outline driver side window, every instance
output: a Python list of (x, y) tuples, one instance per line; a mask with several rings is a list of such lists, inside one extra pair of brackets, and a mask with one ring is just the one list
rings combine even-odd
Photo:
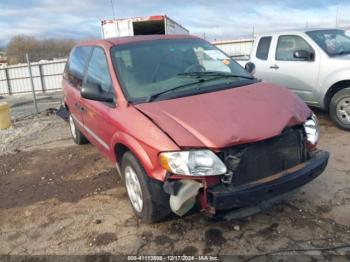
[(297, 58), (294, 57), (294, 53), (295, 51), (304, 50), (314, 54), (314, 50), (312, 48), (302, 37), (294, 35), (285, 35), (279, 37), (277, 46), (276, 51), (276, 60), (287, 61), (304, 61), (303, 59)]
[(109, 70), (106, 57), (103, 49), (99, 47), (94, 47), (88, 67), (85, 81), (88, 87), (89, 85), (90, 84), (95, 85), (99, 85), (103, 92), (109, 94), (114, 94), (113, 86), (109, 72)]

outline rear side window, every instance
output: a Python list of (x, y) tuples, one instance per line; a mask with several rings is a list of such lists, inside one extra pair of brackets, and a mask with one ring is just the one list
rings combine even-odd
[(263, 60), (267, 60), (269, 52), (271, 42), (272, 38), (271, 36), (267, 37), (261, 37), (257, 47), (256, 57), (259, 59)]
[(110, 77), (108, 65), (105, 53), (103, 49), (96, 46), (93, 50), (86, 74), (86, 83), (88, 88), (89, 85), (99, 85), (103, 92), (104, 92), (108, 94), (114, 94), (114, 90), (113, 92), (111, 77)]
[(89, 58), (92, 48), (93, 47), (83, 46), (78, 46), (80, 47), (75, 47), (72, 51), (70, 55), (69, 60), (66, 66), (64, 76), (74, 87), (79, 88), (80, 88), (81, 85), (83, 80), (85, 68)]

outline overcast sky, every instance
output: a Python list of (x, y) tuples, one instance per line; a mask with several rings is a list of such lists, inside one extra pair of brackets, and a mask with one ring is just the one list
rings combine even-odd
[[(113, 0), (116, 17), (118, 18), (153, 15), (158, 14), (166, 14), (190, 30), (191, 34), (206, 36), (208, 40), (221, 39), (240, 38), (250, 36), (254, 25), (256, 33), (283, 29), (308, 27), (335, 27), (336, 15), (338, 8), (338, 20), (340, 26), (350, 26), (350, 0), (288, 0), (284, 1), (264, 0), (227, 1), (199, 0), (173, 0), (169, 1), (161, 0)], [(100, 20), (113, 18), (113, 13), (110, 0), (0, 0), (0, 46), (4, 46), (13, 35), (20, 34), (32, 35), (41, 38), (69, 38), (80, 39), (100, 36)]]

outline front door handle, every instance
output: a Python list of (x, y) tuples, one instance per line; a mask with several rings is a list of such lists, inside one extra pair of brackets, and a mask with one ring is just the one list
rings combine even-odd
[(279, 67), (276, 63), (275, 65), (270, 66), (270, 69), (279, 69)]

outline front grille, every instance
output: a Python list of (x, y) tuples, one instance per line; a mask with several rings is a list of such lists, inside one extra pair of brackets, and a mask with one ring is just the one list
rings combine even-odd
[(299, 164), (306, 161), (307, 156), (305, 142), (305, 136), (302, 127), (287, 128), (278, 136), (265, 140), (249, 144), (241, 145), (225, 149), (219, 153), (219, 157), (223, 160), (229, 170), (233, 172), (232, 181), (233, 185), (238, 186), (267, 177)]

